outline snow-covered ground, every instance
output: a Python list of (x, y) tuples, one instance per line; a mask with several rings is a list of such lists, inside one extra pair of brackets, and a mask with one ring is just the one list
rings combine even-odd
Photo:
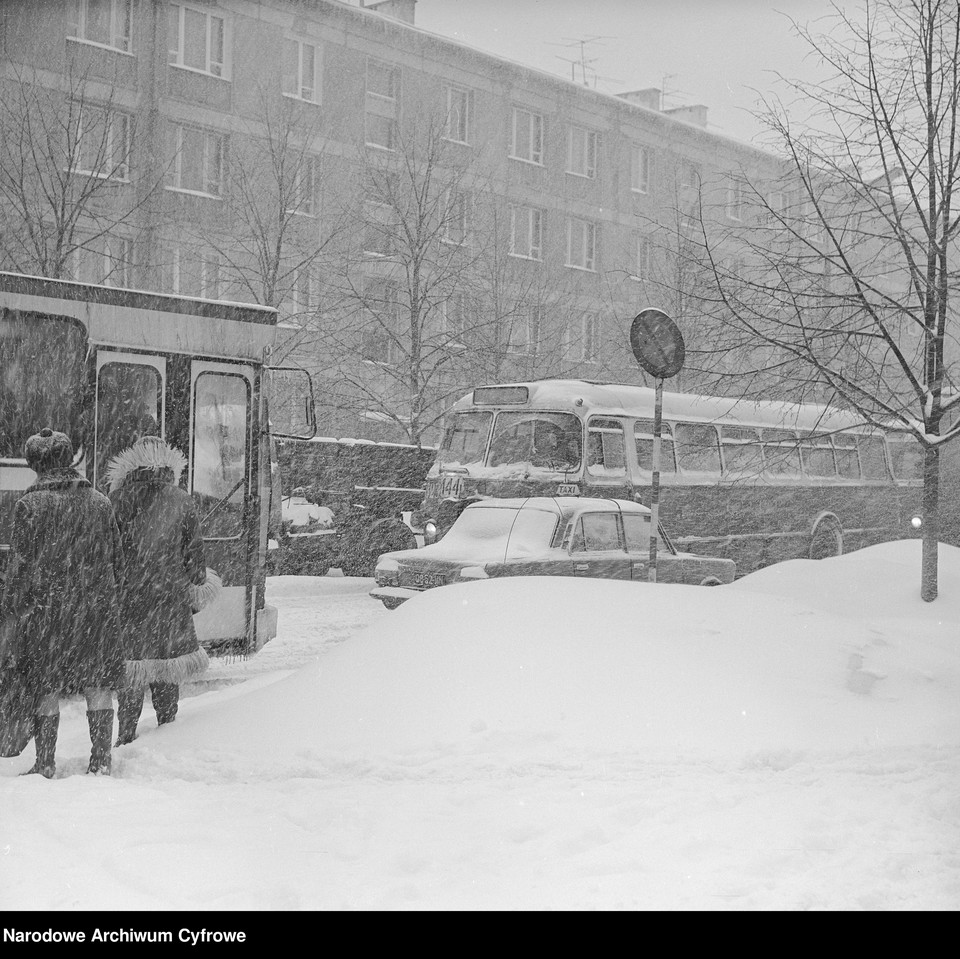
[(113, 778), (84, 776), (89, 746), (81, 699), (64, 702), (56, 780), (18, 776), (34, 755), (0, 760), (0, 910), (237, 911), (236, 925), (257, 921), (249, 913), (292, 910), (957, 910), (960, 897), (960, 549), (940, 548), (940, 598), (928, 605), (919, 599), (919, 542), (913, 539), (819, 562), (789, 561), (720, 588), (556, 579), (494, 580), (432, 590), (391, 613), (366, 595), (371, 579), (278, 577), (268, 581), (268, 599), (280, 608), (279, 637), (249, 661), (214, 661), (203, 682), (186, 689), (177, 723), (158, 729), (148, 702), (137, 742), (115, 751)]

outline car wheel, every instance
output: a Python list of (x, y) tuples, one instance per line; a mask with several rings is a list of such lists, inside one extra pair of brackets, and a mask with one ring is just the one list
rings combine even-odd
[(403, 601), (398, 599), (381, 597), (381, 601), (387, 610), (395, 610), (401, 605)]
[(707, 577), (699, 584), (702, 586), (716, 586), (723, 585), (721, 581), (715, 577)]

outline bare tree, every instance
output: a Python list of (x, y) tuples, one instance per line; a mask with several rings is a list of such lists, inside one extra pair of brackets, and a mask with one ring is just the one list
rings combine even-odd
[(409, 442), (417, 443), (438, 424), (452, 396), (462, 389), (452, 368), (462, 361), (478, 321), (470, 270), (478, 258), (482, 235), (471, 228), (471, 216), (483, 188), (474, 170), (460, 162), (444, 137), (444, 124), (433, 117), (417, 119), (398, 132), (393, 152), (363, 149), (364, 161), (358, 171), (350, 218), (357, 226), (351, 242), (342, 246), (340, 263), (325, 304), (324, 333), (336, 357), (337, 405), (393, 425)]
[[(752, 229), (720, 230), (709, 208), (731, 200), (704, 192), (701, 213), (703, 252), (716, 280), (714, 297), (702, 303), (725, 336), (722, 348), (741, 357), (743, 366), (766, 366), (791, 398), (808, 396), (843, 406), (879, 428), (904, 428), (921, 444), (924, 459), (922, 597), (929, 602), (937, 596), (940, 463), (943, 446), (960, 435), (960, 423), (950, 421), (960, 402), (956, 387), (957, 316), (954, 301), (957, 273), (958, 112), (960, 105), (960, 7), (944, 0), (864, 0), (858, 19), (837, 9), (828, 34), (796, 28), (833, 75), (823, 83), (789, 83), (793, 116), (802, 104), (811, 110), (801, 125), (779, 101), (768, 103), (767, 121), (784, 159), (784, 177), (774, 188), (741, 178), (742, 199), (754, 212)], [(754, 387), (769, 391), (772, 380), (758, 375)], [(736, 270), (728, 263), (732, 250), (738, 259)]]
[(83, 260), (98, 260), (88, 279), (120, 282), (127, 277), (138, 212), (158, 183), (137, 183), (138, 173), (134, 159), (136, 120), (134, 114), (118, 108), (111, 85), (68, 73), (58, 87), (44, 86), (32, 70), (13, 66), (11, 74), (0, 83), (0, 255), (6, 268), (19, 272), (57, 278), (72, 278)]

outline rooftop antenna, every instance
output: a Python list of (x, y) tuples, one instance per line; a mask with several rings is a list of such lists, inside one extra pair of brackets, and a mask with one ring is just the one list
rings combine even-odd
[(586, 58), (586, 45), (608, 39), (615, 39), (617, 37), (598, 35), (582, 38), (563, 38), (564, 43), (553, 43), (549, 45), (557, 45), (565, 47), (579, 47), (579, 57), (572, 59), (561, 57), (559, 58), (571, 63), (571, 80), (576, 83), (576, 66), (580, 67), (580, 80), (584, 86), (588, 86), (587, 69), (590, 64), (596, 62), (596, 58)]
[(661, 111), (665, 110), (667, 105), (668, 87), (668, 81), (677, 77), (677, 74), (663, 74), (661, 81)]

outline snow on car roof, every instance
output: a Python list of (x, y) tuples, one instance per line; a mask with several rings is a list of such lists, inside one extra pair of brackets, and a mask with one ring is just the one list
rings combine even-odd
[(649, 509), (641, 504), (632, 501), (589, 497), (560, 496), (556, 497), (529, 497), (484, 499), (469, 504), (468, 509), (484, 508), (531, 509), (540, 509), (553, 512), (558, 510), (566, 511), (589, 507), (592, 511), (603, 512), (603, 511), (649, 513)]

